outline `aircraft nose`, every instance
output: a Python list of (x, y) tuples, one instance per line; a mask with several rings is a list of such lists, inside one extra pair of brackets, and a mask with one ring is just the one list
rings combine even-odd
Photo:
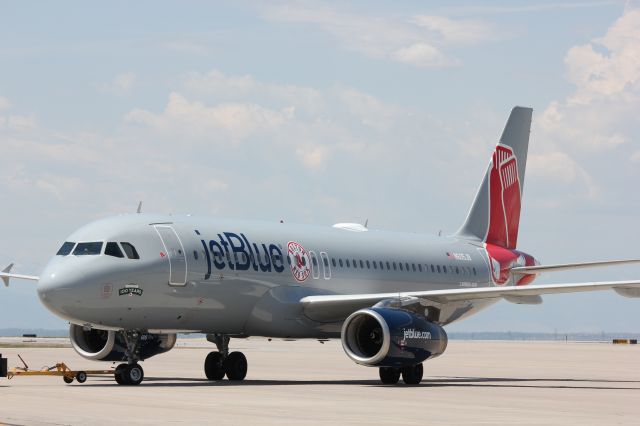
[(77, 294), (83, 282), (85, 282), (85, 275), (82, 269), (77, 267), (70, 267), (54, 258), (47, 266), (41, 275), (37, 287), (37, 292), (42, 303), (51, 311), (55, 314), (71, 320), (70, 309), (78, 296)]

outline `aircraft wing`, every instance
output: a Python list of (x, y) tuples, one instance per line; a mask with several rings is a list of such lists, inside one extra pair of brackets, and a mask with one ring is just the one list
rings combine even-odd
[(359, 309), (372, 306), (381, 301), (397, 299), (420, 299), (426, 305), (440, 306), (453, 303), (483, 299), (491, 299), (502, 298), (513, 303), (532, 304), (538, 304), (542, 302), (541, 295), (606, 290), (613, 290), (625, 297), (640, 297), (640, 281), (608, 281), (604, 282), (574, 283), (570, 284), (553, 284), (522, 286), (472, 288), (403, 292), (366, 294), (336, 295), (321, 295), (307, 296), (301, 299), (304, 313), (310, 318), (320, 321), (335, 321), (346, 318), (350, 314)]
[(0, 277), (4, 283), (5, 286), (8, 287), (10, 278), (22, 279), (29, 280), (38, 281), (40, 277), (36, 276), (17, 274), (10, 272), (14, 264), (12, 263), (9, 265), (0, 272)]

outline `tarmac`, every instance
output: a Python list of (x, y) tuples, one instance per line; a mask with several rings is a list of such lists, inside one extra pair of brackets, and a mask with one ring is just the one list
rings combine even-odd
[[(202, 424), (404, 424), (455, 425), (464, 424), (581, 425), (640, 424), (640, 346), (603, 343), (452, 341), (444, 355), (424, 363), (424, 381), (418, 386), (384, 386), (379, 383), (377, 369), (358, 366), (346, 357), (339, 342), (289, 341), (259, 339), (231, 340), (232, 349), (244, 352), (249, 362), (249, 371), (245, 382), (210, 382), (204, 379), (203, 360), (213, 346), (201, 339), (181, 339), (173, 351), (144, 361), (145, 379), (140, 386), (118, 386), (111, 376), (89, 377), (85, 383), (65, 384), (60, 377), (16, 377), (11, 380), (0, 379), (0, 423), (15, 425), (102, 424), (171, 424), (175, 423)], [(89, 361), (80, 357), (70, 348), (0, 348), (12, 367), (20, 364), (16, 354), (20, 354), (31, 367), (36, 369), (63, 361), (76, 370), (111, 368), (111, 364)], [(45, 341), (64, 345), (64, 339)]]

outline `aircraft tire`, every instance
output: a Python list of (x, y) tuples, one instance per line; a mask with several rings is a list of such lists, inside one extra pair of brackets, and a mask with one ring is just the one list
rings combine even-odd
[(224, 357), (220, 352), (214, 351), (209, 353), (205, 359), (204, 366), (205, 374), (208, 380), (213, 380), (217, 381), (223, 379), (225, 375), (224, 362)]
[(127, 364), (119, 364), (116, 368), (114, 372), (114, 377), (116, 382), (120, 385), (124, 385), (128, 384), (125, 372), (128, 366)]
[(135, 363), (127, 366), (124, 372), (124, 376), (126, 377), (126, 384), (131, 385), (139, 385), (143, 380), (144, 376), (144, 372), (142, 367), (139, 364)]
[(232, 381), (242, 381), (246, 377), (247, 371), (248, 366), (246, 358), (244, 354), (240, 352), (231, 352), (224, 361), (224, 368), (227, 378)]
[(401, 373), (399, 369), (391, 367), (379, 367), (379, 375), (381, 380), (383, 384), (397, 384), (400, 378)]
[(415, 365), (402, 368), (402, 377), (405, 384), (412, 385), (416, 385), (420, 383), (422, 379), (423, 375), (423, 367), (422, 363)]

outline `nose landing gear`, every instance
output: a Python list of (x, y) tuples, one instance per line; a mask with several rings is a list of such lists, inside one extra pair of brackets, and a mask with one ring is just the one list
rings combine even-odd
[(119, 385), (138, 385), (144, 380), (144, 369), (137, 363), (140, 359), (139, 353), (140, 333), (135, 331), (127, 332), (129, 331), (123, 333), (127, 346), (126, 354), (127, 358), (127, 363), (119, 364), (116, 368), (114, 374), (114, 378)]
[(229, 353), (229, 337), (221, 334), (209, 334), (206, 339), (217, 346), (218, 350), (209, 353), (205, 359), (204, 368), (206, 377), (210, 380), (222, 380), (225, 376), (232, 381), (242, 381), (246, 376), (248, 366), (246, 358), (244, 354), (240, 352), (235, 352)]

